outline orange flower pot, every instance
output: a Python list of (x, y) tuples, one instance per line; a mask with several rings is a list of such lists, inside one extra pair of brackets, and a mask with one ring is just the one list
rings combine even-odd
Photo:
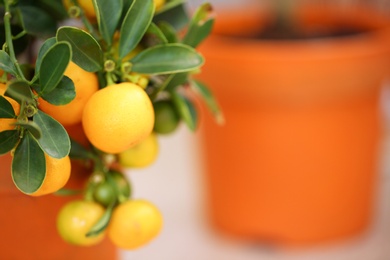
[[(57, 215), (61, 207), (66, 203), (77, 198), (73, 196), (65, 197), (50, 195), (39, 197), (32, 197), (25, 195), (18, 191), (12, 181), (10, 170), (11, 168), (11, 159), (10, 155), (0, 156), (0, 227), (2, 240), (0, 244), (0, 255), (2, 259), (20, 259), (39, 260), (48, 259), (65, 260), (107, 259), (109, 260), (117, 258), (117, 249), (107, 240), (98, 245), (90, 247), (80, 247), (71, 245), (63, 241), (58, 234), (56, 228), (56, 223)], [(86, 176), (82, 176), (72, 169), (72, 185), (80, 187)]]
[(302, 246), (333, 241), (362, 233), (368, 226), (372, 218), (377, 176), (379, 145), (381, 134), (381, 119), (379, 105), (380, 88), (390, 69), (390, 49), (388, 20), (370, 12), (368, 8), (352, 8), (343, 11), (330, 8), (302, 8), (297, 16), (302, 26), (316, 24), (325, 26), (343, 24), (366, 29), (365, 33), (347, 37), (293, 41), (259, 40), (249, 37), (262, 26), (266, 15), (261, 15), (253, 9), (218, 14), (213, 34), (200, 49), (206, 60), (201, 77), (213, 90), (225, 114), (227, 124), (218, 127), (211, 118), (206, 117), (202, 123), (203, 156), (205, 165), (209, 212), (212, 223), (220, 230), (236, 237), (286, 246)]

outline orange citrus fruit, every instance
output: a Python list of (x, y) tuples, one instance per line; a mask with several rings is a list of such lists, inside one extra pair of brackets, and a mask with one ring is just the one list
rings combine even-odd
[(154, 205), (147, 201), (143, 200), (129, 200), (115, 207), (107, 232), (109, 237), (114, 244), (120, 248), (125, 249), (135, 249), (148, 243), (159, 234), (162, 228), (163, 221), (161, 213)]
[(122, 152), (140, 142), (150, 134), (153, 128), (154, 122), (154, 113), (152, 104), (149, 97), (143, 89), (137, 85), (129, 82), (124, 82), (106, 87), (96, 92), (88, 101), (84, 109), (82, 120), (83, 127), (87, 137), (94, 146), (104, 152), (115, 154)]
[(91, 201), (75, 200), (77, 201), (72, 201), (65, 205), (60, 211), (57, 218), (57, 229), (61, 237), (66, 241), (70, 243), (75, 245), (86, 246), (94, 245), (102, 241), (104, 238), (105, 233), (103, 232), (96, 236), (91, 236), (87, 237), (86, 235), (102, 216), (105, 210), (100, 204)]
[[(5, 97), (6, 100), (10, 102), (13, 108), (16, 115), (19, 115), (20, 111), (20, 104), (16, 102), (16, 101), (9, 97), (5, 96), (4, 95), (5, 92), (7, 87), (5, 84), (1, 83), (0, 84), (0, 95), (4, 97)], [(0, 132), (7, 130), (11, 130), (15, 128), (16, 127), (12, 124), (16, 123), (16, 119), (10, 118), (1, 118), (0, 121)]]
[(120, 164), (125, 167), (129, 167), (140, 168), (148, 166), (152, 164), (156, 159), (159, 151), (159, 147), (157, 138), (156, 134), (152, 133), (145, 139), (133, 147), (123, 152), (118, 154)]
[(35, 196), (40, 196), (48, 194), (53, 193), (64, 187), (70, 177), (71, 171), (71, 164), (69, 156), (64, 157), (59, 159), (51, 157), (45, 154), (46, 164), (46, 175), (42, 184), (40, 188), (36, 191), (28, 195)]
[(99, 85), (97, 76), (94, 73), (88, 72), (84, 70), (74, 63), (70, 62), (64, 74), (70, 78), (73, 82), (75, 87), (76, 95), (74, 99), (69, 103), (65, 105), (56, 106), (49, 103), (41, 98), (39, 98), (39, 108), (43, 111), (50, 115), (58, 121), (63, 125), (69, 125), (76, 124), (81, 122), (82, 114), (85, 105), (89, 98), (97, 91), (98, 91)]
[[(93, 2), (92, 0), (77, 0), (78, 3), (81, 9), (83, 9), (85, 15), (90, 19), (96, 19), (96, 15), (94, 7)], [(72, 6), (73, 6), (72, 0), (63, 0), (63, 4), (67, 10)]]

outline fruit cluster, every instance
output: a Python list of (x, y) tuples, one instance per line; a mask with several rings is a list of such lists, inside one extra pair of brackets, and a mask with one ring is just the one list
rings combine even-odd
[[(1, 83), (0, 88), (0, 154), (12, 153), (12, 178), (17, 188), (26, 195), (39, 196), (53, 193), (64, 194), (82, 193), (84, 197), (69, 203), (59, 212), (57, 226), (60, 235), (69, 243), (80, 245), (91, 245), (100, 242), (106, 234), (119, 248), (132, 249), (144, 245), (158, 234), (162, 226), (162, 215), (153, 204), (145, 200), (132, 198), (130, 181), (123, 173), (123, 168), (146, 167), (153, 163), (158, 155), (158, 135), (172, 133), (183, 120), (191, 130), (197, 129), (197, 111), (187, 93), (198, 93), (218, 119), (222, 117), (216, 102), (208, 88), (191, 77), (204, 63), (202, 56), (194, 49), (211, 31), (213, 20), (210, 16), (211, 8), (209, 4), (202, 4), (187, 22), (184, 0), (76, 0), (52, 1), (50, 5), (58, 12), (64, 11), (69, 21), (77, 21), (78, 26), (58, 26), (53, 37), (43, 37), (37, 33), (43, 24), (35, 24), (31, 16), (49, 7), (45, 0), (25, 1), (4, 0), (4, 26), (5, 42), (0, 54)], [(34, 61), (23, 66), (19, 64), (13, 41), (27, 35), (32, 38), (44, 38)], [(82, 165), (85, 171), (90, 171), (81, 192), (71, 189), (66, 184), (76, 174), (74, 164)], [(13, 29), (14, 15), (19, 15), (22, 32), (15, 36)]]

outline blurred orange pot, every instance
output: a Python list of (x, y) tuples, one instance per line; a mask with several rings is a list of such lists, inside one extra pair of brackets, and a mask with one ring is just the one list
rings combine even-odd
[[(2, 259), (18, 259), (41, 260), (46, 259), (71, 260), (102, 259), (116, 259), (117, 255), (116, 248), (107, 240), (98, 245), (90, 247), (79, 247), (68, 244), (61, 239), (58, 234), (56, 228), (56, 220), (58, 212), (63, 205), (71, 200), (77, 199), (74, 196), (62, 197), (50, 195), (39, 197), (32, 197), (25, 195), (18, 191), (12, 181), (10, 170), (11, 168), (11, 159), (10, 155), (0, 156), (0, 227), (2, 240), (0, 244), (0, 254)], [(85, 177), (80, 176), (81, 172), (75, 172), (72, 167), (72, 185), (80, 187)]]
[(251, 9), (241, 12), (219, 13), (213, 35), (199, 48), (207, 61), (200, 78), (212, 88), (225, 114), (226, 122), (225, 126), (218, 126), (208, 117), (202, 123), (203, 154), (205, 164), (209, 209), (212, 223), (221, 230), (237, 237), (285, 246), (302, 246), (333, 241), (361, 233), (367, 228), (372, 217), (378, 168), (379, 143), (381, 135), (381, 119), (379, 105), (380, 88), (390, 68), (390, 49), (388, 21), (364, 8), (352, 8), (345, 10), (321, 7), (299, 10), (297, 17), (301, 27), (310, 30), (314, 23), (324, 29), (342, 24), (354, 28), (363, 29), (365, 33), (349, 36), (307, 40), (261, 40), (253, 38), (267, 17)]

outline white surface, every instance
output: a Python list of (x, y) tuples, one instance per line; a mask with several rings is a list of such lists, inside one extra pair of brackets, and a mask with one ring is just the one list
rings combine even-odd
[[(151, 167), (144, 170), (132, 170), (127, 173), (132, 181), (135, 191), (135, 197), (147, 199), (153, 202), (161, 209), (165, 221), (164, 228), (160, 236), (147, 246), (134, 251), (121, 251), (121, 260), (179, 260), (183, 259), (192, 260), (313, 260), (390, 260), (390, 168), (385, 163), (380, 178), (380, 194), (378, 194), (378, 208), (374, 223), (369, 231), (361, 236), (338, 244), (320, 248), (312, 248), (307, 250), (283, 252), (276, 251), (228, 240), (215, 233), (206, 223), (203, 205), (203, 183), (200, 162), (198, 157), (196, 137), (183, 126), (174, 135), (160, 138), (161, 153), (157, 162)], [(383, 143), (385, 154), (389, 154), (390, 148), (390, 135), (387, 136)]]

